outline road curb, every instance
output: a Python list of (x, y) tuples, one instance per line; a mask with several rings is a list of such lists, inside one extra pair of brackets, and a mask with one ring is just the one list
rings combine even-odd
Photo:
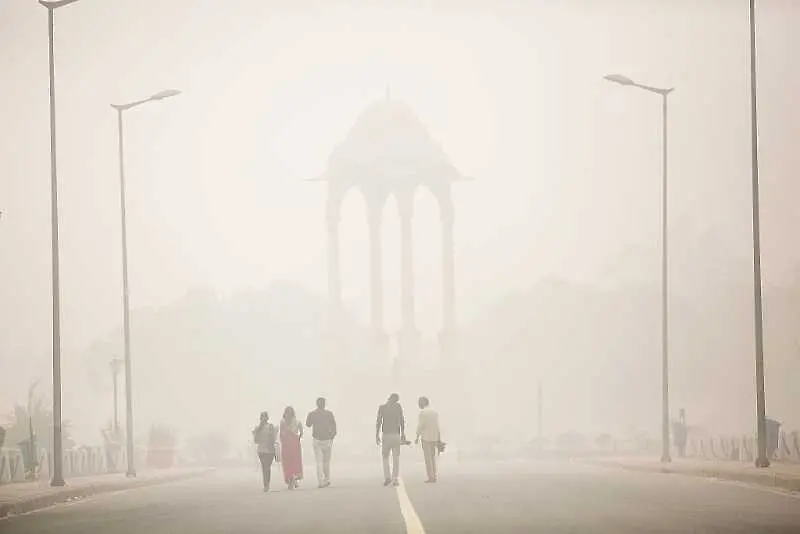
[(110, 482), (105, 482), (72, 488), (66, 487), (59, 491), (24, 497), (15, 501), (0, 503), (0, 519), (16, 515), (27, 513), (68, 501), (90, 497), (95, 495), (145, 487), (205, 476), (211, 473), (213, 469), (157, 477), (137, 479), (123, 479)]
[(675, 467), (668, 465), (635, 465), (612, 462), (591, 462), (599, 466), (642, 472), (659, 473), (719, 479), (781, 489), (793, 492), (800, 492), (800, 478), (782, 474), (767, 470), (758, 472), (738, 472), (710, 467), (687, 468)]

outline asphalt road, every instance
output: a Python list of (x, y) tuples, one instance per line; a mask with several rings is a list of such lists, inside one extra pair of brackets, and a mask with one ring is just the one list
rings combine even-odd
[(800, 498), (775, 491), (677, 475), (649, 474), (568, 464), (485, 464), (477, 466), (449, 466), (438, 485), (424, 485), (420, 464), (407, 465), (403, 488), (383, 488), (376, 464), (359, 469), (339, 467), (340, 474), (330, 489), (317, 489), (310, 469), (304, 487), (292, 492), (280, 487), (266, 494), (260, 491), (257, 471), (219, 472), (205, 478), (99, 496), (0, 521), (0, 532), (19, 534), (71, 534), (98, 532), (113, 534), (220, 533), (242, 534), (271, 532), (290, 533), (522, 533), (646, 533), (650, 532), (755, 533), (800, 533)]

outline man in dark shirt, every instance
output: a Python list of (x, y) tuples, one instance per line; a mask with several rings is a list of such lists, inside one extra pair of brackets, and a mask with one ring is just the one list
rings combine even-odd
[[(407, 442), (405, 434), (405, 422), (402, 407), (399, 402), (399, 394), (393, 393), (385, 404), (381, 405), (378, 410), (376, 425), (376, 443), (382, 446), (382, 451), (384, 478), (384, 486), (399, 485), (398, 481), (400, 464), (399, 458), (401, 445)], [(392, 469), (390, 475), (389, 462), (390, 452), (392, 456)]]
[(317, 469), (319, 487), (322, 488), (330, 486), (330, 464), (332, 449), (332, 443), (337, 433), (336, 422), (332, 412), (326, 409), (326, 399), (321, 397), (316, 400), (317, 409), (308, 414), (306, 422), (306, 426), (312, 428), (313, 445)]

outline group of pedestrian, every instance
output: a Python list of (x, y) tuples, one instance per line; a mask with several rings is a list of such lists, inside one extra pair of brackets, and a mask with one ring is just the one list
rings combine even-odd
[[(269, 491), (271, 480), (271, 469), (274, 461), (278, 461), (282, 466), (284, 481), (289, 490), (297, 489), (303, 477), (303, 468), (301, 442), (304, 433), (302, 424), (298, 421), (294, 408), (287, 405), (277, 429), (269, 420), (269, 415), (266, 411), (261, 413), (259, 425), (252, 431), (262, 469), (263, 488), (265, 492)], [(326, 409), (326, 399), (319, 397), (316, 402), (317, 408), (308, 414), (305, 425), (312, 429), (319, 487), (324, 488), (330, 486), (330, 462), (333, 439), (336, 435), (336, 422), (332, 412)]]
[[(399, 486), (400, 458), (401, 446), (410, 444), (406, 437), (405, 428), (405, 418), (398, 394), (392, 393), (385, 404), (379, 406), (376, 423), (376, 444), (381, 446), (384, 480), (384, 486)], [(445, 445), (441, 438), (438, 413), (430, 407), (430, 402), (428, 398), (423, 396), (418, 399), (419, 412), (416, 434), (415, 444), (421, 443), (424, 457), (427, 477), (425, 483), (435, 483), (438, 479), (438, 472), (437, 459), (439, 454), (444, 451)]]
[[(264, 490), (269, 492), (272, 463), (277, 460), (281, 464), (285, 483), (290, 490), (296, 489), (303, 478), (301, 443), (303, 435), (303, 426), (297, 419), (293, 407), (287, 406), (277, 429), (271, 422), (267, 412), (261, 412), (259, 425), (252, 431), (261, 464)], [(384, 486), (398, 486), (400, 470), (400, 446), (412, 444), (406, 439), (405, 418), (398, 394), (394, 393), (378, 409), (376, 424), (376, 443), (381, 449)], [(313, 447), (316, 463), (319, 488), (330, 487), (330, 469), (333, 441), (337, 433), (335, 417), (331, 411), (326, 409), (326, 399), (321, 397), (316, 400), (317, 408), (308, 414), (305, 426), (312, 429)], [(426, 483), (435, 483), (438, 479), (437, 459), (439, 454), (444, 451), (445, 445), (441, 438), (438, 413), (431, 408), (429, 399), (423, 396), (417, 401), (420, 410), (416, 432), (415, 444), (421, 443), (427, 475)]]

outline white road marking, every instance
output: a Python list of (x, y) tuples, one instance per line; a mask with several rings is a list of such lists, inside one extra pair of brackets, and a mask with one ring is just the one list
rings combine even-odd
[[(734, 480), (729, 478), (712, 477), (688, 472), (663, 472), (652, 470), (622, 469), (629, 473), (658, 474), (689, 478), (705, 483), (714, 484), (728, 485), (763, 493), (768, 493), (793, 499), (800, 500), (800, 492), (794, 491), (780, 487), (766, 486), (758, 483)], [(598, 467), (603, 469), (620, 471), (619, 467), (599, 464), (589, 464), (578, 461), (577, 464), (581, 465)]]
[(407, 534), (425, 534), (425, 531), (405, 489), (403, 480), (400, 478), (400, 485), (397, 486), (397, 495), (401, 511), (406, 527)]
[(714, 477), (708, 477), (704, 479), (711, 483), (721, 484), (739, 487), (745, 489), (787, 497), (794, 499), (800, 499), (800, 493), (778, 487), (772, 487), (746, 482)]

